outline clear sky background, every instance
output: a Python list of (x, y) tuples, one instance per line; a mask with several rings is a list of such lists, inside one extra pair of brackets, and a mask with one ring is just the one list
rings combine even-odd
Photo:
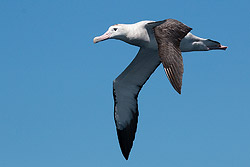
[[(119, 166), (128, 167), (246, 167), (250, 167), (250, 57), (249, 53), (250, 35), (250, 2), (246, 0), (212, 0), (208, 1), (182, 0), (175, 1), (161, 0), (146, 1), (142, 0), (111, 1), (91, 0), (57, 0), (36, 0), (0, 0), (0, 167), (115, 167)], [(170, 84), (161, 65), (146, 83), (139, 95), (139, 122), (135, 141), (128, 162), (123, 158), (119, 146), (113, 118), (113, 105), (112, 82), (125, 68), (136, 55), (138, 48), (115, 40), (110, 40), (93, 45), (93, 38), (104, 33), (110, 25), (121, 23), (133, 23), (143, 20), (162, 20), (168, 18), (177, 19), (193, 28), (192, 33), (198, 36), (216, 40), (229, 47), (226, 51), (216, 51), (184, 53), (184, 73), (182, 95), (178, 95)]]

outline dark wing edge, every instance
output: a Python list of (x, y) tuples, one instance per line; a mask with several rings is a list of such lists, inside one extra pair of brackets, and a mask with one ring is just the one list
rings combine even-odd
[(181, 95), (182, 79), (184, 70), (183, 65), (183, 60), (181, 55), (180, 44), (181, 40), (193, 29), (176, 20), (172, 19), (166, 19), (165, 22), (155, 27), (154, 30), (155, 37), (158, 44), (158, 53), (165, 70), (167, 76), (170, 82), (176, 91)]
[(138, 110), (137, 112), (133, 117), (133, 118), (130, 123), (125, 129), (121, 130), (117, 129), (117, 134), (119, 142), (120, 147), (122, 151), (122, 153), (125, 159), (128, 160), (130, 152), (132, 148), (134, 139), (135, 139), (135, 134), (137, 129), (138, 115)]
[[(138, 109), (138, 104), (137, 99), (138, 93), (134, 100), (136, 101), (136, 111), (131, 111), (132, 115), (132, 119), (131, 119), (129, 124), (123, 129), (121, 130), (116, 127), (119, 144), (123, 155), (126, 160), (128, 160), (130, 152), (132, 148), (134, 139), (135, 139), (135, 135), (137, 128), (138, 118), (139, 114)], [(116, 106), (117, 104), (115, 90), (113, 87), (114, 105), (114, 119), (117, 126), (117, 122), (115, 116), (116, 112), (117, 114)]]
[(140, 48), (140, 49), (137, 55), (134, 59), (124, 71), (114, 80), (113, 85), (114, 107), (114, 117), (119, 143), (122, 153), (126, 160), (128, 160), (130, 152), (132, 148), (134, 139), (135, 139), (135, 135), (137, 128), (138, 118), (139, 114), (138, 109), (138, 95), (141, 89), (145, 83), (158, 66), (159, 66), (160, 62), (159, 56), (157, 55), (157, 51), (148, 49)]

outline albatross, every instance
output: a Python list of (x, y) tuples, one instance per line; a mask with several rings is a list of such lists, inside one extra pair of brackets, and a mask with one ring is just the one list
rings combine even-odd
[(132, 45), (140, 47), (139, 51), (133, 61), (128, 66), (113, 82), (114, 110), (114, 117), (119, 143), (122, 153), (127, 161), (135, 138), (139, 113), (138, 110), (138, 106), (137, 97), (142, 87), (158, 66), (162, 63), (166, 74), (171, 84), (176, 91), (181, 94), (183, 71), (183, 61), (181, 52), (199, 51), (220, 50), (226, 50), (227, 47), (222, 45), (218, 42), (210, 39), (206, 39), (198, 37), (189, 32), (193, 29), (174, 19), (168, 19), (161, 21), (141, 21), (134, 24), (117, 24), (109, 27), (108, 31), (102, 35), (94, 38), (92, 42), (97, 43), (109, 39), (115, 39), (120, 40)]

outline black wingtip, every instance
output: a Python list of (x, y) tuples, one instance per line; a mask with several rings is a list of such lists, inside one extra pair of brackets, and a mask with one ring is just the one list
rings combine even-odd
[(177, 91), (181, 96), (181, 90), (180, 90), (178, 91)]
[(175, 90), (180, 94), (181, 94), (181, 88), (179, 88), (179, 89), (174, 87)]
[(123, 154), (124, 157), (127, 161), (129, 157), (129, 154)]
[[(138, 105), (136, 102), (136, 111), (131, 111), (132, 115), (133, 113), (132, 119), (125, 128), (121, 130), (117, 128), (116, 127), (118, 139), (121, 150), (122, 153), (125, 159), (128, 160), (130, 152), (132, 148), (134, 139), (135, 139), (135, 135), (137, 127), (138, 117), (139, 116), (138, 109)], [(137, 99), (137, 95), (135, 98)]]
[(128, 129), (122, 130), (117, 129), (118, 138), (121, 150), (122, 153), (125, 159), (128, 160), (131, 149), (133, 144), (134, 136), (135, 135), (131, 135), (128, 133)]

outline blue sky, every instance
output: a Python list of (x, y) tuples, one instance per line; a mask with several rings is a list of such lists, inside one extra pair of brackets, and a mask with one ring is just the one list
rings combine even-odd
[[(20, 1), (1, 0), (0, 11), (0, 78), (0, 167), (74, 167), (121, 166), (136, 167), (140, 166), (197, 167), (250, 167), (250, 107), (249, 103), (250, 95), (250, 72), (249, 68), (250, 62), (249, 52), (250, 34), (249, 30), (250, 24), (250, 2), (241, 0), (237, 1), (220, 1), (216, 0), (204, 1), (187, 0), (171, 1), (162, 0), (146, 1), (113, 1), (109, 0), (103, 1), (92, 0), (88, 1), (45, 0), (41, 1), (24, 0)], [(201, 37), (214, 39), (229, 47), (226, 51), (196, 52), (184, 53), (184, 73), (182, 95), (178, 95), (171, 86), (161, 65), (155, 72), (143, 88), (139, 96), (139, 124), (133, 148), (128, 161), (123, 158), (118, 144), (113, 117), (112, 81), (120, 74), (136, 55), (138, 48), (131, 46), (120, 41), (110, 40), (94, 45), (92, 40), (95, 36), (103, 34), (110, 25), (121, 23), (133, 23), (143, 20), (162, 20), (168, 18), (177, 19), (193, 28), (192, 33)]]

